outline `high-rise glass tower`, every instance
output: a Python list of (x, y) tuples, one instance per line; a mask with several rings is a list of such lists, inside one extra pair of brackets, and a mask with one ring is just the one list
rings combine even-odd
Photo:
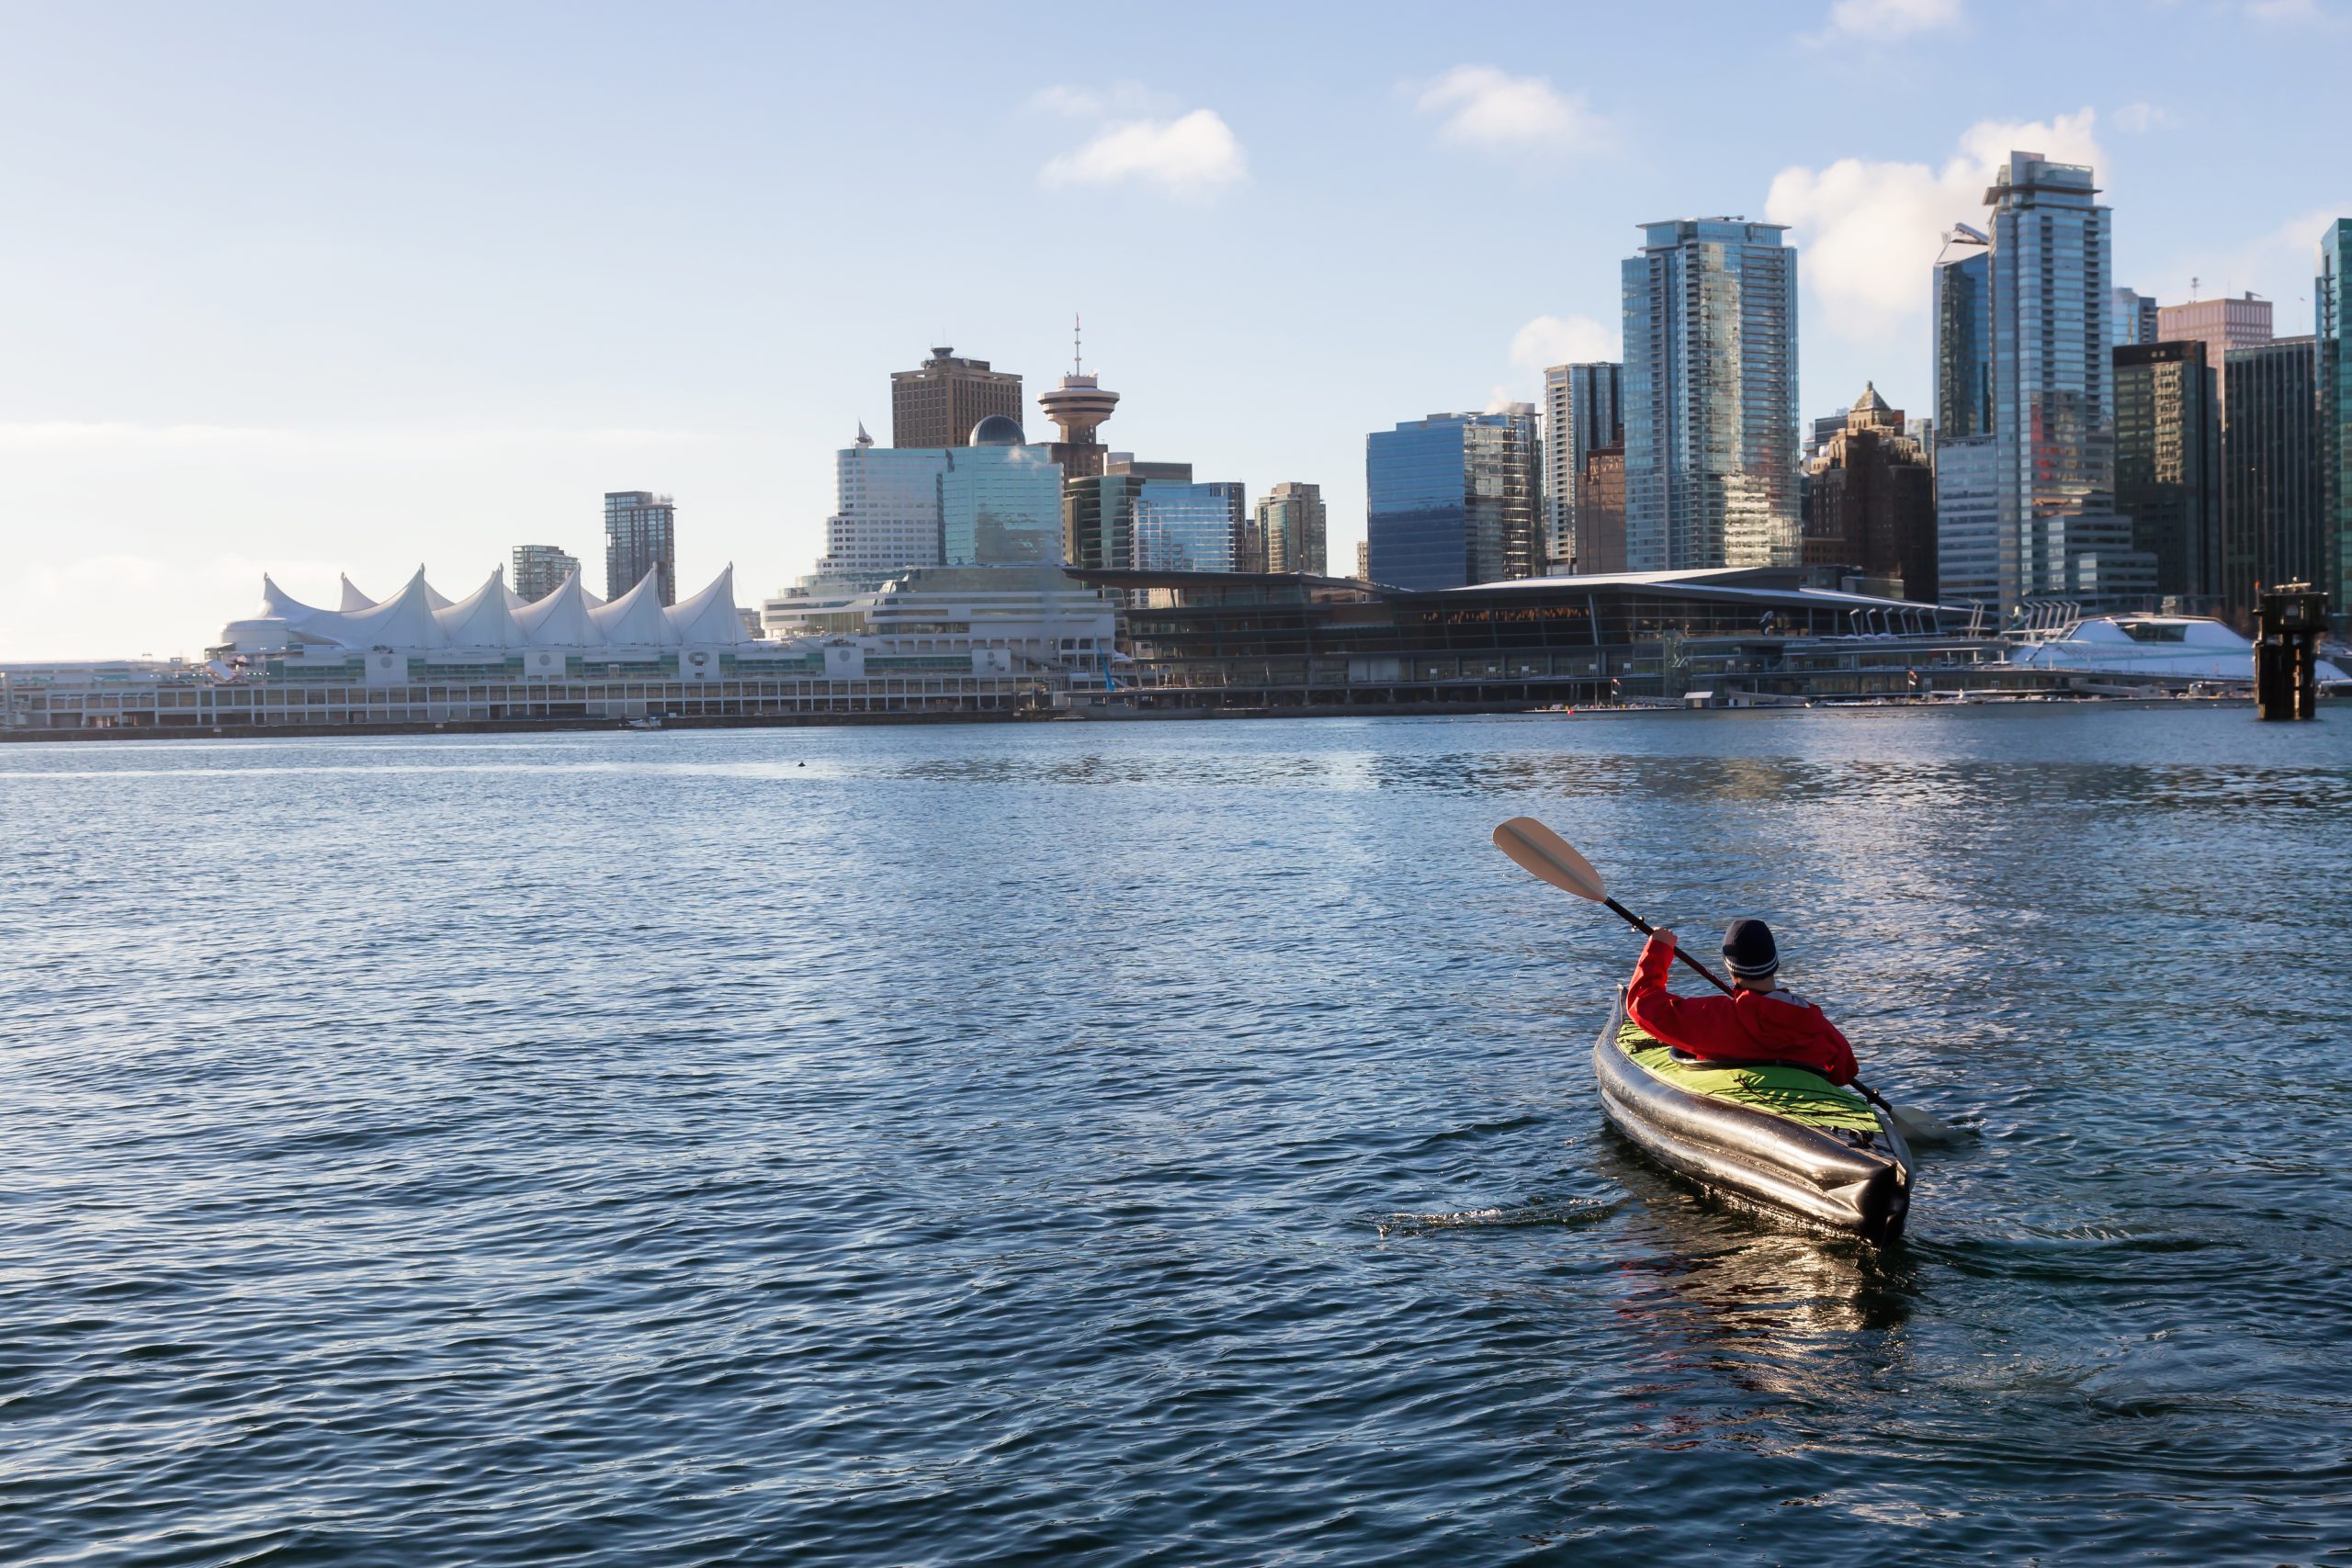
[(1931, 298), (1934, 340), (1935, 426), (1939, 437), (1960, 439), (1991, 434), (1991, 255), (1983, 248), (1966, 249), (1957, 256), (1950, 254), (1951, 245), (1981, 247), (1987, 243), (1981, 231), (1961, 224), (1951, 232), (1945, 258), (1933, 268)]
[(1266, 570), (1272, 572), (1323, 575), (1327, 572), (1326, 508), (1317, 484), (1286, 481), (1277, 483), (1257, 502), (1256, 516), (1266, 556)]
[(2317, 397), (2324, 522), (2328, 553), (2325, 586), (2331, 592), (2330, 610), (2340, 630), (2352, 623), (2352, 219), (2336, 219), (2322, 235), (2314, 292), (2315, 312)]
[(1367, 436), (1367, 522), (1370, 574), (1384, 585), (1430, 591), (1538, 574), (1540, 553), (1540, 447), (1537, 414), (1533, 404), (1518, 404), (1500, 413), (1439, 413)]
[(2133, 547), (2154, 557), (2155, 592), (2191, 600), (2185, 609), (2206, 609), (2199, 602), (2221, 593), (2221, 428), (2218, 378), (2202, 342), (2121, 344), (2114, 351), (2116, 412), (2116, 510), (2132, 520)]
[(1551, 367), (1544, 371), (1544, 543), (1546, 570), (1555, 575), (1588, 569), (1577, 533), (1576, 515), (1589, 454), (1593, 450), (1623, 442), (1622, 365), (1606, 361)]
[(1953, 438), (1937, 437), (1934, 476), (1938, 547), (1938, 598), (1948, 604), (1983, 604), (1997, 612), (2000, 589), (2000, 539), (1996, 440), (1989, 433)]
[(1993, 430), (1997, 444), (2001, 600), (2004, 610), (2037, 594), (2066, 592), (2073, 579), (2065, 553), (2080, 531), (2058, 520), (2111, 515), (2113, 485), (2112, 392), (2108, 327), (2111, 265), (2110, 209), (2098, 203), (2089, 166), (2054, 163), (2037, 152), (2012, 152), (1985, 195), (1991, 219)]
[(2222, 585), (2229, 612), (2241, 618), (2251, 615), (2257, 589), (2295, 580), (2320, 584), (2326, 564), (2316, 344), (2314, 337), (2291, 337), (2226, 352), (2224, 368), (2226, 413), (2222, 442), (2225, 494)]
[(892, 446), (902, 448), (942, 448), (964, 446), (977, 423), (991, 415), (1002, 415), (1018, 422), (1022, 416), (1022, 379), (1017, 374), (993, 371), (988, 361), (953, 355), (952, 346), (940, 345), (918, 369), (892, 373)]
[(610, 600), (628, 592), (650, 573), (659, 574), (658, 598), (665, 607), (675, 603), (674, 504), (672, 497), (641, 491), (605, 493), (605, 529), (606, 547), (605, 597)]
[(1636, 570), (1795, 564), (1799, 558), (1796, 252), (1782, 243), (1784, 226), (1712, 217), (1646, 224), (1643, 252), (1622, 264), (1624, 361), (1623, 382), (1628, 567)]

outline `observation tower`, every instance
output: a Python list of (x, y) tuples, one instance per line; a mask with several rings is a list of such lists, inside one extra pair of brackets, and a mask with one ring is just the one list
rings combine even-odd
[(1061, 378), (1058, 388), (1041, 393), (1037, 400), (1048, 419), (1060, 430), (1061, 439), (1049, 447), (1055, 460), (1061, 464), (1066, 479), (1103, 473), (1105, 447), (1096, 439), (1096, 431), (1114, 412), (1120, 394), (1100, 387), (1098, 376), (1082, 371), (1082, 341), (1075, 317), (1073, 370)]

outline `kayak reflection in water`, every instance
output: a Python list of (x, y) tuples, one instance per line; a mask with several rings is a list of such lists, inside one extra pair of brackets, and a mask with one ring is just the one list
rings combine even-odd
[(1815, 1005), (1777, 985), (1779, 959), (1772, 932), (1761, 919), (1738, 919), (1726, 929), (1722, 950), (1736, 987), (1733, 994), (1677, 998), (1666, 988), (1678, 939), (1671, 930), (1656, 930), (1643, 950), (1625, 996), (1626, 1013), (1645, 1033), (1689, 1055), (1709, 1060), (1794, 1063), (1823, 1073), (1836, 1085), (1849, 1084), (1857, 1075), (1857, 1062), (1849, 1042)]

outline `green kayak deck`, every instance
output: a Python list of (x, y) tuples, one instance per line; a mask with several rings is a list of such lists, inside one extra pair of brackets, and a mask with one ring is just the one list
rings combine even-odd
[(1645, 1071), (1684, 1091), (1773, 1113), (1807, 1126), (1829, 1130), (1876, 1134), (1881, 1127), (1869, 1103), (1851, 1089), (1837, 1088), (1821, 1076), (1800, 1067), (1772, 1065), (1702, 1064), (1675, 1059), (1669, 1048), (1628, 1020), (1621, 1022), (1616, 1040), (1619, 1049)]

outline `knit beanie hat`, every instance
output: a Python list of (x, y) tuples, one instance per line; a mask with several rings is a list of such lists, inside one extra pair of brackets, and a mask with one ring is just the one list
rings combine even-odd
[(1721, 951), (1734, 977), (1755, 980), (1774, 974), (1779, 966), (1776, 943), (1769, 926), (1761, 919), (1744, 918), (1736, 919), (1726, 928)]

